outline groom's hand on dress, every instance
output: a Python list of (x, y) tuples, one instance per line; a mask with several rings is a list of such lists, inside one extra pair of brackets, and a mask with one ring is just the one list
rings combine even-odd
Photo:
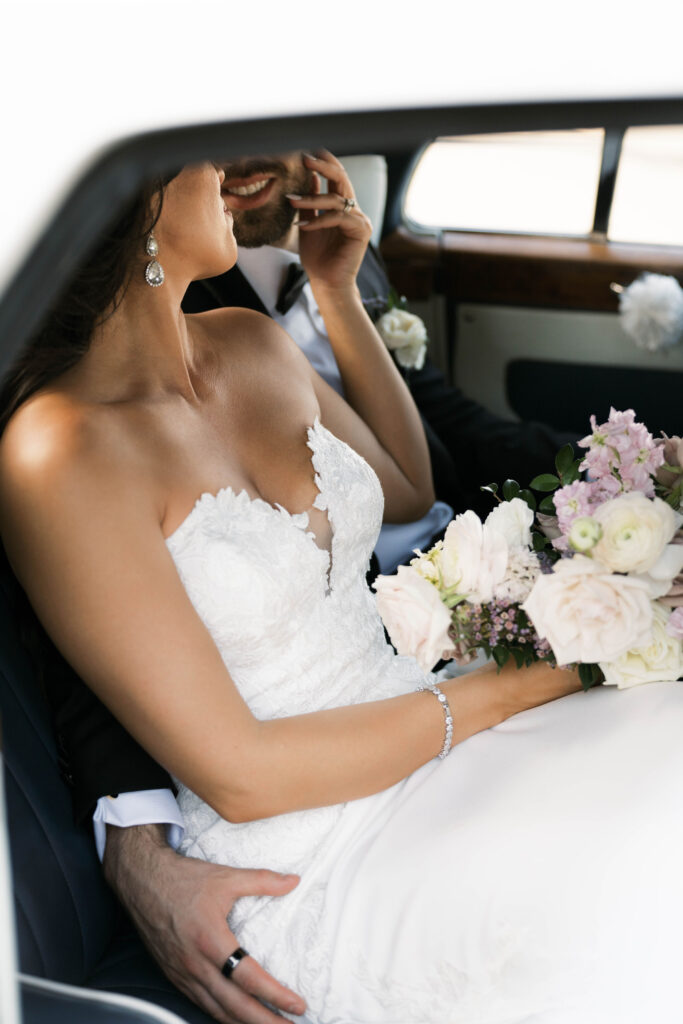
[(166, 843), (163, 826), (148, 825), (123, 829), (108, 826), (104, 863), (105, 875), (128, 911), (144, 942), (166, 975), (179, 989), (206, 1012), (224, 1024), (275, 1024), (283, 1019), (260, 1002), (264, 1000), (277, 1010), (301, 1015), (307, 1006), (302, 998), (279, 983), (250, 956), (241, 960), (228, 980), (220, 971), (226, 959), (240, 944), (229, 928), (226, 919), (236, 900), (249, 895), (284, 896), (298, 884), (298, 876), (284, 876), (268, 870), (240, 870), (177, 855)]

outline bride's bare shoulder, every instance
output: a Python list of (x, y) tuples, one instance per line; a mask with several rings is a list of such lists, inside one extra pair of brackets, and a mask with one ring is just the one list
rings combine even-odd
[(43, 471), (51, 465), (68, 461), (75, 451), (87, 444), (88, 437), (92, 435), (93, 418), (83, 404), (75, 401), (68, 395), (56, 389), (44, 389), (32, 396), (20, 406), (10, 419), (0, 440), (0, 467), (3, 471), (30, 472), (32, 468)]
[(294, 371), (298, 370), (305, 374), (309, 372), (309, 363), (286, 331), (267, 315), (241, 307), (227, 307), (189, 316), (187, 320), (202, 330), (214, 349), (228, 360), (235, 356), (249, 360), (255, 360), (264, 368), (264, 359), (274, 364), (286, 364)]
[(19, 496), (27, 500), (44, 499), (48, 501), (69, 489), (76, 490), (88, 479), (118, 476), (126, 463), (120, 448), (121, 437), (106, 424), (99, 409), (76, 399), (71, 395), (56, 388), (42, 390), (23, 403), (10, 419), (0, 439), (0, 502), (4, 506), (16, 503)]

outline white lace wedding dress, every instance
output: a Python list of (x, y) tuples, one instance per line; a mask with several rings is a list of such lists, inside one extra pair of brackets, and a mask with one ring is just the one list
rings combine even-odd
[[(601, 687), (519, 715), (460, 744), (444, 761), (434, 760), (397, 785), (370, 798), (245, 824), (230, 824), (182, 786), (179, 798), (187, 829), (182, 852), (213, 861), (301, 874), (300, 886), (283, 899), (247, 898), (238, 902), (229, 920), (241, 943), (281, 980), (304, 995), (309, 1005), (305, 1021), (323, 1024), (660, 1024), (683, 1021), (683, 995), (678, 979), (683, 946), (683, 689), (669, 682), (620, 692)], [(396, 656), (386, 642), (364, 574), (382, 518), (382, 495), (374, 473), (361, 458), (317, 422), (308, 432), (319, 495), (310, 522), (326, 513), (332, 532), (331, 553), (318, 546), (306, 513), (295, 515), (227, 488), (215, 495), (205, 494), (167, 543), (189, 596), (214, 639), (236, 684), (258, 718), (285, 716), (413, 691), (424, 677), (414, 661)]]

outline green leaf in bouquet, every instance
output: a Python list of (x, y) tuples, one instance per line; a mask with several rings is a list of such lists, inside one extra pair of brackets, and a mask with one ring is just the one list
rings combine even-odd
[(674, 510), (678, 511), (683, 500), (683, 478), (674, 487), (667, 496), (665, 489), (660, 493), (664, 499)]
[(503, 485), (503, 495), (506, 501), (509, 501), (518, 496), (521, 489), (520, 484), (516, 481), (512, 479), (506, 479)]
[(574, 450), (571, 444), (567, 443), (559, 451), (555, 459), (555, 465), (558, 476), (562, 478), (568, 473), (574, 462)]
[(525, 663), (525, 655), (521, 648), (514, 647), (509, 649), (510, 650), (515, 662), (518, 669), (522, 668)]
[(518, 496), (521, 500), (525, 501), (528, 506), (535, 512), (537, 505), (536, 499), (532, 492), (528, 489), (521, 489)]
[(494, 495), (497, 495), (498, 489), (498, 484), (494, 482), (487, 485), (480, 486), (480, 490), (483, 492), (488, 492)]
[(510, 655), (509, 649), (499, 646), (495, 646), (491, 652), (493, 657), (499, 670), (502, 669), (509, 659)]
[(586, 691), (599, 683), (603, 680), (602, 672), (597, 664), (580, 664), (578, 668), (580, 681), (585, 692)]
[(540, 474), (533, 479), (530, 484), (530, 487), (536, 490), (544, 492), (556, 490), (560, 483), (560, 479), (553, 474)]
[(532, 547), (535, 552), (542, 552), (548, 545), (550, 543), (547, 537), (540, 532), (534, 531), (532, 534)]
[(579, 464), (580, 466), (580, 461), (578, 460), (572, 464), (566, 472), (562, 474), (561, 479), (563, 485), (565, 486), (579, 479), (580, 475)]
[(538, 510), (542, 513), (553, 515), (555, 514), (555, 508), (553, 496), (549, 495), (540, 502)]

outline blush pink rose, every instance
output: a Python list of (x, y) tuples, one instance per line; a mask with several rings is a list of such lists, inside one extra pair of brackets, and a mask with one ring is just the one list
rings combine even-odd
[(394, 576), (378, 576), (372, 585), (377, 593), (376, 599), (379, 612), (392, 642), (399, 654), (413, 656), (424, 671), (429, 671), (453, 645), (448, 635), (451, 619), (450, 613), (441, 600), (438, 589), (410, 566), (400, 566)]
[(647, 582), (639, 577), (609, 573), (599, 562), (580, 554), (556, 563), (552, 572), (538, 577), (529, 596), (521, 606), (531, 620), (539, 636), (550, 644), (558, 664), (613, 662), (635, 647), (645, 646), (650, 642), (654, 610)]

